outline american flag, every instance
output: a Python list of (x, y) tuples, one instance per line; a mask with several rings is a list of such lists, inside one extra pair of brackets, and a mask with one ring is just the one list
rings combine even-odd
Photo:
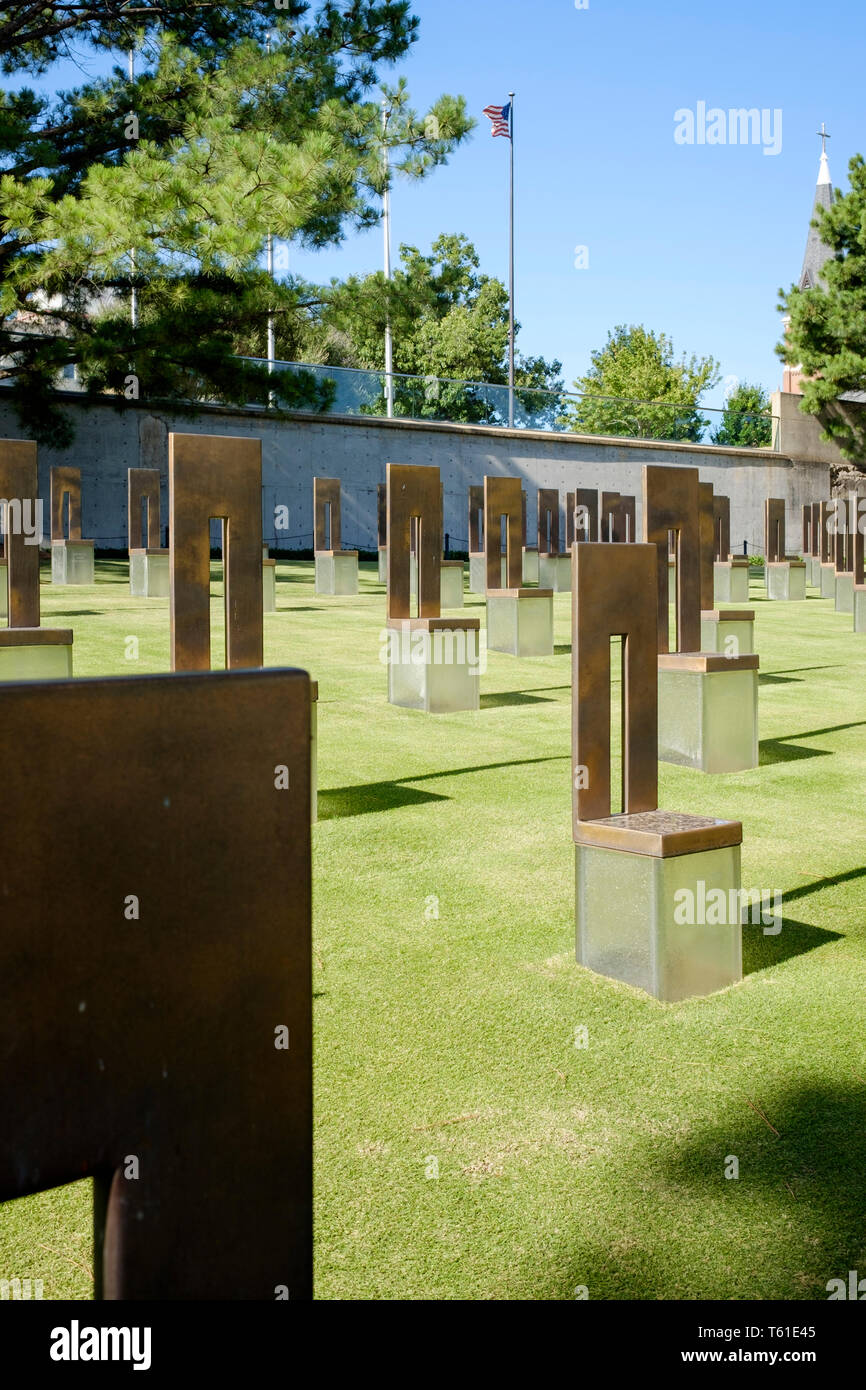
[(511, 103), (501, 106), (491, 105), (485, 108), (483, 113), (492, 121), (491, 137), (503, 136), (510, 139), (510, 125)]

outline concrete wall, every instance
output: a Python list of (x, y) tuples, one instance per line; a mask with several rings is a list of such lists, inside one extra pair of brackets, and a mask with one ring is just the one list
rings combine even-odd
[[(520, 476), (527, 490), (530, 545), (536, 523), (536, 487), (557, 487), (562, 494), (578, 485), (636, 495), (640, 529), (641, 467), (646, 463), (699, 467), (701, 479), (731, 498), (731, 538), (733, 550), (763, 551), (763, 502), (768, 495), (787, 499), (790, 550), (799, 546), (802, 504), (829, 496), (829, 468), (826, 463), (801, 461), (770, 451), (669, 444), (445, 424), (422, 424), (351, 417), (297, 415), (285, 421), (266, 420), (257, 412), (210, 408), (192, 419), (137, 404), (119, 410), (108, 404), (68, 403), (77, 438), (67, 451), (40, 450), (40, 492), (47, 506), (50, 466), (65, 462), (82, 468), (84, 535), (106, 549), (126, 547), (127, 468), (135, 466), (159, 467), (163, 475), (163, 525), (167, 517), (167, 439), (169, 430), (261, 437), (263, 446), (263, 511), (265, 539), (280, 550), (312, 547), (312, 480), (315, 474), (340, 477), (343, 484), (343, 544), (351, 549), (376, 547), (376, 484), (384, 480), (387, 461), (439, 466), (445, 488), (445, 527), (453, 549), (467, 549), (468, 486), (496, 472)], [(20, 432), (9, 408), (0, 402), (0, 437), (18, 437)], [(289, 532), (275, 535), (274, 508), (289, 506)]]

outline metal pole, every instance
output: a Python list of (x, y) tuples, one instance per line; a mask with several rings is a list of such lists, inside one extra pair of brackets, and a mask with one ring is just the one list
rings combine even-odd
[(509, 237), (509, 402), (508, 415), (510, 428), (514, 425), (515, 348), (514, 262), (514, 92), (510, 92), (510, 192), (509, 196), (510, 206)]
[[(137, 325), (138, 310), (137, 301), (137, 293), (134, 282), (135, 270), (135, 249), (130, 248), (130, 269), (132, 279), (130, 305), (131, 325), (134, 329)], [(129, 74), (130, 85), (134, 82), (135, 75), (134, 64), (135, 52), (134, 47), (129, 50), (128, 56)]]
[[(388, 185), (389, 169), (388, 146), (384, 139), (387, 135), (388, 115), (386, 104), (383, 100), (382, 107), (383, 150), (383, 165), (386, 182), (383, 197), (384, 265), (385, 278), (390, 284), (391, 278), (391, 238), (390, 215), (390, 189)], [(386, 400), (387, 417), (392, 418), (394, 414), (393, 359), (393, 342), (390, 318), (387, 318), (385, 329), (385, 354)]]

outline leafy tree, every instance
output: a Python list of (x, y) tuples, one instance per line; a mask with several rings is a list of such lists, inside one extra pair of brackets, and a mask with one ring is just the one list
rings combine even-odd
[[(266, 235), (319, 247), (340, 241), (348, 228), (375, 224), (383, 190), (380, 102), (372, 93), (379, 66), (405, 54), (418, 29), (407, 3), (324, 0), (314, 12), (306, 0), (289, 0), (285, 8), (249, 4), (143, 6), (166, 25), (137, 33), (142, 60), (133, 82), (123, 69), (50, 101), (28, 90), (3, 96), (0, 112), (2, 231), (0, 246), (0, 379), (8, 379), (21, 422), (37, 439), (66, 443), (71, 431), (52, 394), (58, 371), (74, 363), (87, 390), (112, 392), (119, 406), (134, 393), (175, 400), (257, 401), (278, 408), (327, 404), (331, 390), (308, 374), (274, 374), (234, 357), (245, 338), (263, 336), (269, 315), (285, 320), (299, 314), (299, 287), (270, 279), (260, 264)], [(402, 154), (392, 167), (418, 179), (443, 162), (472, 127), (462, 99), (444, 96), (420, 117), (410, 106), (404, 82), (385, 91)], [(4, 56), (38, 68), (60, 53), (61, 38), (29, 30)], [(117, 41), (118, 7), (108, 5), (104, 24), (88, 5), (87, 41), (107, 46)], [(137, 292), (138, 323), (131, 325), (130, 295)], [(55, 15), (70, 6), (42, 6)]]
[[(416, 378), (412, 381), (394, 380), (396, 414), (484, 423), (501, 422), (507, 408), (508, 293), (501, 281), (481, 273), (477, 250), (464, 235), (442, 235), (434, 243), (428, 256), (408, 244), (400, 246), (399, 263), (390, 284), (381, 272), (334, 283), (324, 291), (320, 322), (327, 350), (342, 363), (382, 373), (384, 366), (384, 336), (387, 323), (392, 324), (394, 372)], [(539, 421), (545, 411), (553, 414), (557, 401), (551, 402), (547, 393), (561, 391), (560, 364), (535, 357), (518, 359), (516, 366), (516, 405), (526, 413), (534, 411)], [(384, 409), (384, 394), (368, 408), (378, 413)], [(479, 382), (494, 389), (480, 389)]]
[(834, 440), (845, 457), (866, 463), (866, 412), (861, 401), (844, 399), (850, 393), (866, 392), (866, 164), (862, 155), (855, 155), (849, 163), (850, 191), (844, 196), (838, 193), (830, 209), (819, 208), (816, 222), (822, 241), (834, 252), (823, 268), (821, 280), (816, 286), (802, 290), (793, 285), (787, 295), (780, 291), (781, 309), (788, 317), (786, 340), (776, 350), (788, 365), (802, 367), (803, 410), (816, 416), (824, 428), (826, 438)]
[(561, 424), (575, 432), (677, 440), (700, 440), (709, 422), (698, 412), (700, 396), (719, 381), (719, 366), (712, 357), (675, 360), (673, 342), (665, 335), (646, 330), (643, 326), (618, 325), (609, 335), (605, 347), (592, 353), (589, 372), (573, 384), (581, 398), (560, 419)]
[(727, 397), (720, 424), (711, 436), (716, 445), (739, 447), (768, 447), (772, 441), (772, 420), (769, 396), (761, 385), (742, 382)]

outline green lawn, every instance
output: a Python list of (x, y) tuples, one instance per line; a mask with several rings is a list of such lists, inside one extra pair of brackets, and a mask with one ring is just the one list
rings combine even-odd
[[(306, 667), (319, 682), (320, 821), (314, 831), (317, 1296), (347, 1299), (571, 1299), (582, 1284), (593, 1299), (823, 1299), (828, 1279), (866, 1270), (866, 803), (866, 642), (827, 601), (770, 605), (753, 583), (761, 666), (761, 767), (745, 774), (715, 778), (661, 764), (661, 806), (743, 820), (743, 886), (783, 890), (786, 920), (778, 937), (744, 927), (745, 978), (740, 987), (671, 1006), (578, 968), (574, 961), (573, 850), (570, 833), (570, 597), (556, 597), (556, 656), (527, 662), (491, 653), (479, 713), (435, 718), (389, 706), (379, 648), (385, 600), (373, 566), (363, 566), (360, 598), (316, 598), (310, 563), (278, 565), (278, 613), (265, 616), (265, 662)], [(129, 599), (125, 564), (103, 562), (94, 588), (43, 590), (43, 624), (74, 626), (77, 676), (167, 670), (168, 601)], [(84, 1183), (4, 1206), (0, 1220), (0, 1277), (43, 1278), (45, 1298), (90, 1297), (90, 1191)], [(739, 1180), (724, 1178), (727, 1156), (739, 1158)], [(138, 661), (126, 660), (129, 636), (139, 638)], [(588, 1048), (573, 1046), (580, 1026), (588, 1028)]]

